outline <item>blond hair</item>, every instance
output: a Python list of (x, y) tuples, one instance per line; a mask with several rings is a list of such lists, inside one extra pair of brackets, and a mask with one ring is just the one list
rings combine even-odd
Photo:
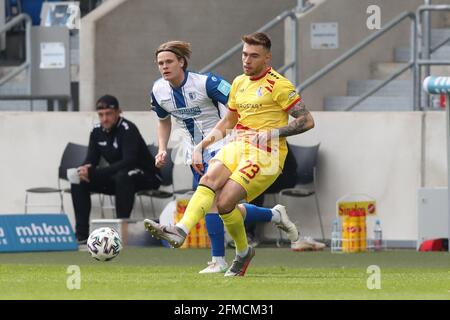
[(171, 41), (161, 44), (155, 52), (155, 60), (157, 60), (157, 57), (160, 52), (168, 51), (174, 53), (180, 61), (181, 58), (182, 59), (184, 60), (183, 70), (185, 71), (188, 65), (188, 60), (186, 59), (189, 59), (192, 52), (190, 43), (183, 41)]

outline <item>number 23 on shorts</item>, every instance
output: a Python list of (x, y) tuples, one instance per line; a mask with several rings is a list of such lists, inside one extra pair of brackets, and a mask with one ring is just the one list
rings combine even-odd
[(245, 175), (250, 179), (253, 179), (260, 170), (260, 169), (259, 165), (256, 164), (250, 160), (246, 160), (247, 165), (246, 165), (239, 169), (239, 172), (243, 173)]

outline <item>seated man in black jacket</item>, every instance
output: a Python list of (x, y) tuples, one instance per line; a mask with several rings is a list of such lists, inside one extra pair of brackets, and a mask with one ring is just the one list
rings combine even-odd
[[(71, 184), (71, 190), (76, 222), (76, 234), (79, 244), (85, 244), (89, 234), (89, 218), (91, 207), (90, 193), (94, 192), (115, 195), (115, 201), (117, 218), (129, 218), (133, 207), (135, 192), (147, 189), (158, 189), (161, 182), (159, 171), (155, 166), (154, 158), (150, 153), (136, 125), (120, 116), (121, 112), (117, 98), (106, 94), (97, 101), (96, 108), (100, 122), (91, 130), (87, 157), (83, 164), (77, 169), (81, 184)], [(107, 162), (108, 166), (99, 166), (101, 157)]]

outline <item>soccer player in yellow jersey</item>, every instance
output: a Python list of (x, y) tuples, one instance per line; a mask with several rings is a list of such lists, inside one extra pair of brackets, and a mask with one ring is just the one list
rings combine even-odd
[[(190, 230), (209, 210), (215, 199), (218, 210), (226, 229), (236, 244), (236, 257), (224, 276), (244, 276), (248, 266), (255, 253), (255, 249), (248, 245), (242, 216), (238, 204), (241, 200), (250, 201), (262, 193), (274, 182), (281, 172), (287, 154), (286, 137), (302, 133), (314, 127), (314, 120), (292, 83), (271, 68), (271, 40), (265, 33), (255, 33), (241, 37), (243, 41), (242, 59), (244, 74), (236, 77), (232, 84), (227, 105), (229, 109), (224, 118), (218, 122), (214, 129), (196, 146), (193, 156), (194, 169), (202, 175), (202, 150), (226, 135), (228, 130), (233, 129), (232, 141), (226, 144), (210, 162), (208, 171), (201, 177), (199, 186), (190, 201), (183, 218), (176, 226), (162, 226), (155, 222), (146, 220), (145, 227), (155, 236), (166, 240), (174, 247), (181, 246)], [(284, 225), (289, 236), (289, 222)], [(288, 123), (289, 115), (296, 119)]]

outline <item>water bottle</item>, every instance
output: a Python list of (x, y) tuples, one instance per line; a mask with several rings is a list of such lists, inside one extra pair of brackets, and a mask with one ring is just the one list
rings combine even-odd
[(380, 220), (376, 220), (375, 226), (374, 229), (374, 250), (377, 251), (381, 251), (382, 249), (382, 230), (380, 222)]
[(337, 252), (341, 250), (340, 241), (341, 234), (339, 228), (339, 224), (337, 219), (336, 218), (333, 222), (332, 232), (331, 239), (331, 252)]

